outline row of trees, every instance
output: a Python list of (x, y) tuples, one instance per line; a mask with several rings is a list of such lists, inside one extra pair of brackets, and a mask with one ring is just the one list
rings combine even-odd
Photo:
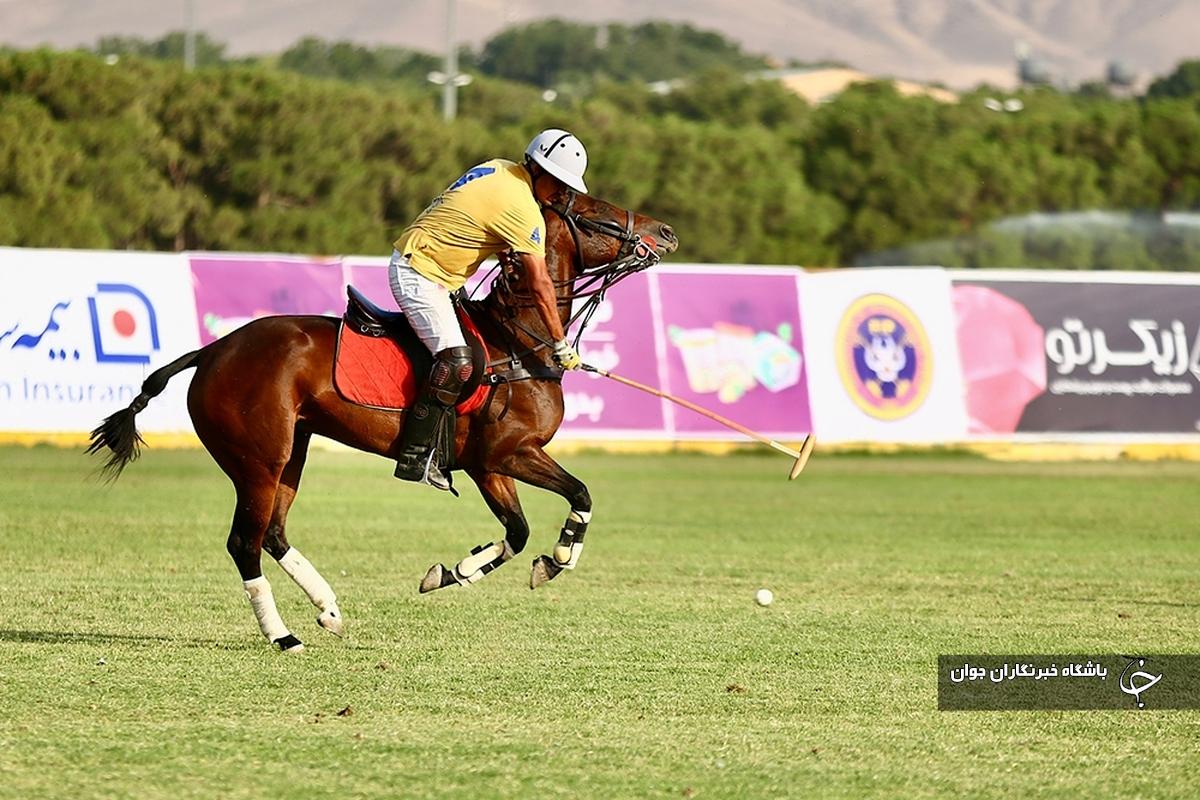
[[(544, 88), (588, 87), (596, 78), (643, 82), (681, 78), (721, 66), (742, 71), (760, 70), (769, 66), (766, 59), (743, 52), (739, 45), (717, 33), (695, 29), (691, 25), (660, 22), (596, 25), (551, 19), (506, 29), (485, 43), (478, 51), (466, 46), (458, 52), (461, 69)], [(364, 82), (402, 80), (423, 81), (429, 71), (440, 67), (442, 58), (396, 46), (365, 46), (349, 42), (328, 42), (311, 36), (303, 39), (277, 56), (228, 57), (225, 46), (200, 32), (195, 39), (197, 66), (263, 63), (313, 76)], [(124, 36), (101, 37), (94, 51), (103, 56), (132, 56), (177, 61), (183, 57), (184, 33), (174, 32), (155, 40)]]
[[(437, 111), (435, 87), (399, 78), (352, 82), (309, 77), (283, 69), (284, 55), (272, 64), (218, 62), (189, 74), (174, 63), (127, 56), (112, 64), (92, 53), (0, 53), (0, 244), (141, 249), (233, 249), (336, 253), (384, 253), (394, 235), (466, 166), (497, 154), (516, 158), (532, 133), (551, 124), (577, 130), (593, 155), (588, 180), (599, 195), (668, 221), (680, 232), (682, 259), (832, 265), (869, 262), (878, 252), (928, 262), (914, 242), (937, 241), (946, 253), (991, 253), (1015, 266), (1200, 268), (1200, 246), (1124, 246), (1128, 264), (1103, 245), (1026, 248), (1027, 234), (989, 223), (1029, 213), (1104, 208), (1161, 211), (1200, 208), (1200, 95), (1134, 100), (1067, 95), (1047, 89), (1023, 94), (1024, 110), (1016, 114), (989, 112), (984, 89), (952, 104), (899, 96), (886, 83), (859, 86), (814, 109), (772, 81), (745, 82), (739, 67), (708, 69), (668, 96), (653, 94), (640, 83), (596, 77), (584, 98), (546, 104), (536, 86), (495, 78), (480, 80), (463, 93), (460, 120), (446, 125)], [(400, 59), (389, 62), (400, 73), (421, 69)], [(960, 254), (958, 264), (992, 263)], [(345, 79), (340, 71), (305, 70)], [(1020, 236), (1021, 248), (1001, 243)]]

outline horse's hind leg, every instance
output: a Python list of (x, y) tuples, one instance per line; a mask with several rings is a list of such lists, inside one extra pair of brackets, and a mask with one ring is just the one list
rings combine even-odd
[(285, 531), (287, 515), (296, 495), (304, 466), (311, 434), (297, 431), (294, 440), (292, 453), (282, 472), (275, 499), (273, 512), (265, 534), (264, 547), (277, 562), (281, 568), (306, 594), (319, 612), (317, 623), (325, 629), (339, 636), (343, 633), (343, 619), (337, 605), (335, 594), (329, 584), (303, 555), (288, 543)]
[(268, 641), (279, 646), (284, 652), (300, 652), (304, 646), (288, 629), (279, 615), (270, 585), (261, 572), (261, 554), (263, 539), (274, 509), (279, 476), (262, 468), (236, 482), (237, 504), (227, 544), (227, 548), (241, 575), (245, 591), (261, 631)]
[(563, 571), (575, 569), (582, 552), (584, 537), (592, 516), (592, 503), (586, 486), (555, 461), (538, 446), (529, 446), (519, 450), (507, 459), (503, 466), (503, 473), (527, 484), (554, 492), (567, 500), (570, 505), (570, 511), (551, 556), (541, 555), (534, 560), (531, 571), (530, 588), (535, 589), (554, 578)]
[(471, 585), (523, 550), (528, 538), (529, 530), (512, 479), (501, 474), (479, 471), (468, 471), (477, 485), (485, 501), (496, 517), (505, 527), (505, 537), (503, 541), (477, 547), (451, 570), (440, 564), (436, 564), (430, 568), (420, 585), (421, 594), (451, 585)]

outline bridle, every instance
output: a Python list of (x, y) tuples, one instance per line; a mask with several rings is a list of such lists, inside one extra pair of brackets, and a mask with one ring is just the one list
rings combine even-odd
[[(562, 219), (571, 234), (575, 250), (574, 277), (554, 282), (555, 289), (569, 287), (569, 291), (558, 299), (559, 305), (569, 305), (579, 298), (585, 298), (583, 303), (572, 315), (565, 325), (565, 330), (579, 322), (574, 343), (577, 348), (587, 325), (603, 300), (608, 289), (630, 275), (650, 268), (661, 260), (653, 237), (642, 237), (634, 232), (634, 213), (628, 209), (624, 226), (610, 220), (598, 220), (584, 216), (573, 209), (578, 194), (571, 189), (564, 204), (541, 203), (541, 209), (550, 211)], [(520, 354), (527, 355), (554, 345), (544, 337), (531, 330), (517, 319), (516, 310), (531, 303), (511, 301), (520, 296), (510, 283), (511, 266), (502, 264), (492, 285), (493, 294), (505, 298), (504, 304), (512, 311), (505, 322), (518, 328), (540, 344)], [(620, 240), (621, 244), (614, 260), (600, 265), (590, 266), (584, 263), (580, 230)], [(517, 354), (497, 362), (521, 364)]]

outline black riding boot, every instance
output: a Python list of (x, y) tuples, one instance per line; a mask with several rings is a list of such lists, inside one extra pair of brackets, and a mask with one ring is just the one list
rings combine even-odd
[[(450, 482), (443, 471), (452, 455), (454, 444), (453, 428), (454, 420), (454, 406), (464, 385), (473, 372), (470, 347), (446, 348), (437, 354), (430, 376), (418, 400), (407, 413), (394, 477), (428, 484), (440, 489), (450, 490)], [(440, 453), (437, 440), (441, 425), (447, 425), (450, 429), (445, 442), (445, 453)]]

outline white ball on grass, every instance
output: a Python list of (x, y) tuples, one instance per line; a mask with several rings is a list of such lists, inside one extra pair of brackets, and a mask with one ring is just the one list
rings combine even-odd
[(762, 588), (755, 593), (755, 600), (759, 606), (768, 606), (773, 602), (774, 598), (773, 592), (770, 589)]

